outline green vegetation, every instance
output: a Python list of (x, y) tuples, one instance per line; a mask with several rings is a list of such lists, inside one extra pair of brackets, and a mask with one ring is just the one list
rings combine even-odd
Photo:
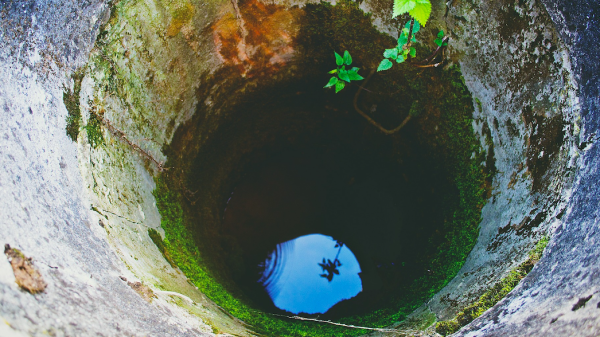
[(66, 133), (73, 141), (77, 141), (78, 134), (80, 129), (81, 121), (81, 114), (79, 100), (80, 99), (81, 83), (84, 76), (84, 69), (82, 68), (73, 73), (72, 78), (74, 82), (74, 86), (72, 91), (69, 89), (65, 89), (63, 93), (63, 101), (68, 112), (66, 120)]
[(161, 216), (161, 224), (165, 232), (165, 238), (161, 245), (175, 263), (190, 280), (207, 296), (234, 316), (243, 321), (250, 324), (255, 332), (262, 333), (271, 336), (352, 336), (366, 333), (366, 330), (348, 329), (330, 325), (323, 325), (312, 322), (301, 322), (281, 319), (253, 309), (248, 305), (228, 292), (219, 280), (204, 267), (207, 263), (203, 259), (196, 243), (190, 230), (191, 225), (184, 215), (183, 202), (183, 197), (179, 192), (169, 189), (167, 180), (159, 177), (156, 181), (157, 186), (154, 193)]
[[(384, 58), (378, 66), (377, 71), (389, 70), (393, 65), (392, 59), (398, 63), (402, 63), (406, 60), (416, 57), (417, 49), (411, 45), (417, 41), (414, 35), (420, 30), (420, 25), (425, 26), (431, 14), (431, 5), (430, 0), (394, 0), (392, 17), (396, 17), (403, 14), (408, 13), (411, 18), (402, 30), (399, 37), (395, 48), (386, 49), (383, 54)], [(355, 67), (346, 72), (344, 65), (350, 65), (352, 60), (348, 51), (345, 51), (343, 59), (339, 54), (335, 53), (337, 68), (328, 73), (338, 75), (338, 77), (333, 76), (325, 87), (335, 86), (336, 94), (345, 87), (344, 81), (350, 83), (351, 80), (362, 80), (363, 78), (357, 73), (359, 69)], [(444, 32), (440, 31), (435, 42), (439, 47), (443, 47), (447, 46), (447, 39), (444, 39)]]
[(439, 46), (437, 47), (442, 47), (447, 46), (447, 44), (449, 43), (445, 42), (445, 35), (443, 30), (441, 30), (437, 35), (436, 39), (434, 41), (435, 44)]
[(176, 265), (172, 259), (167, 249), (166, 248), (160, 235), (155, 229), (149, 227), (148, 232), (149, 236), (154, 243), (162, 254), (172, 267), (176, 268)]
[[(382, 71), (390, 69), (393, 65), (393, 59), (399, 64), (407, 61), (412, 61), (416, 56), (417, 52), (416, 48), (411, 45), (417, 42), (415, 35), (420, 29), (420, 23), (412, 19), (406, 23), (404, 28), (403, 28), (397, 41), (397, 46), (394, 48), (386, 49), (383, 54), (384, 58), (380, 63), (376, 71)], [(448, 45), (448, 38), (444, 36), (444, 31), (440, 31), (434, 41), (438, 48), (430, 57), (419, 63), (411, 64), (416, 67), (436, 67), (442, 63), (431, 64), (436, 55)]]
[(482, 112), (483, 110), (482, 106), (482, 102), (476, 97), (475, 99), (477, 106), (479, 112)]
[(430, 16), (432, 8), (429, 0), (394, 0), (393, 9), (393, 17), (401, 15), (408, 12), (410, 16), (422, 25), (425, 26)]
[(398, 43), (396, 48), (386, 49), (383, 54), (384, 58), (379, 65), (377, 71), (389, 70), (393, 65), (391, 60), (395, 60), (398, 63), (403, 63), (409, 56), (413, 58), (416, 57), (416, 49), (409, 44), (409, 40), (411, 43), (417, 41), (414, 35), (421, 29), (418, 21), (409, 20), (402, 30), (397, 41)]
[[(377, 72), (391, 69), (395, 61), (400, 64), (408, 60), (410, 63), (416, 56), (417, 50), (412, 44), (416, 42), (415, 34), (420, 30), (421, 25), (425, 26), (431, 13), (431, 4), (429, 0), (395, 0), (394, 4), (393, 17), (407, 13), (412, 17), (404, 26), (397, 41), (397, 45), (393, 48), (385, 49), (383, 54), (384, 58), (378, 65)], [(330, 79), (325, 88), (335, 86), (336, 94), (345, 87), (344, 81), (350, 83), (351, 80), (361, 80), (364, 78), (358, 74), (359, 68), (355, 67), (347, 71), (344, 65), (350, 65), (352, 60), (348, 51), (346, 50), (343, 58), (335, 51), (336, 63), (338, 67), (328, 73), (337, 75)], [(444, 32), (440, 30), (434, 42), (438, 45), (438, 49), (428, 58), (418, 63), (414, 63), (413, 66), (422, 68), (439, 66), (442, 62), (433, 65), (432, 62), (439, 52), (443, 52), (448, 43), (448, 38), (444, 36)], [(363, 112), (356, 110), (364, 116)], [(364, 85), (368, 82), (367, 78)]]
[(353, 80), (361, 80), (364, 78), (358, 74), (359, 69), (358, 67), (354, 67), (346, 71), (346, 65), (350, 66), (352, 62), (351, 54), (346, 50), (343, 57), (334, 51), (337, 67), (328, 73), (336, 75), (330, 79), (325, 88), (335, 86), (336, 93), (342, 90), (345, 86), (345, 82), (349, 83)]
[[(82, 127), (82, 118), (79, 100), (80, 100), (81, 84), (85, 74), (85, 68), (81, 68), (75, 72), (72, 76), (74, 83), (73, 91), (66, 89), (63, 93), (63, 101), (68, 112), (66, 120), (66, 133), (73, 141), (77, 141), (78, 135)], [(96, 113), (90, 113), (89, 119), (83, 129), (86, 131), (90, 145), (94, 148), (96, 148), (104, 142), (101, 126), (101, 122), (95, 114)]]
[(84, 128), (85, 128), (90, 145), (95, 149), (96, 148), (104, 143), (104, 138), (102, 132), (102, 127), (101, 129), (102, 124), (98, 117), (95, 113), (90, 113), (87, 123)]
[(451, 334), (457, 331), (462, 327), (468, 324), (499, 302), (503, 298), (529, 273), (542, 256), (543, 252), (549, 241), (549, 237), (543, 237), (536, 245), (534, 249), (530, 252), (527, 260), (515, 268), (504, 278), (497, 283), (480, 297), (478, 301), (468, 306), (458, 313), (455, 319), (447, 321), (441, 321), (436, 324), (436, 332), (444, 336)]

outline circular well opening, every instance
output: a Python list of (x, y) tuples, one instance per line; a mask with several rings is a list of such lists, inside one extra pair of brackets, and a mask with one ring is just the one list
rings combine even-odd
[[(179, 127), (167, 152), (168, 165), (179, 169), (168, 171), (159, 179), (155, 194), (167, 237), (180, 239), (182, 255), (173, 256), (180, 268), (210, 299), (260, 332), (279, 335), (291, 335), (298, 331), (322, 335), (351, 335), (357, 332), (279, 318), (297, 314), (365, 326), (386, 326), (405, 316), (433, 295), (455, 276), (477, 239), (480, 214), (490, 177), (484, 166), (486, 159), (472, 130), (472, 99), (457, 68), (422, 70), (397, 67), (384, 74), (376, 74), (358, 100), (358, 106), (390, 129), (400, 124), (411, 111), (418, 114), (399, 133), (384, 136), (358, 114), (352, 104), (357, 88), (351, 87), (337, 95), (322, 88), (333, 61), (331, 50), (352, 49), (340, 41), (320, 38), (320, 29), (326, 29), (338, 15), (356, 16), (357, 36), (374, 44), (373, 50), (383, 50), (392, 38), (376, 31), (362, 12), (354, 4), (307, 5), (298, 43), (298, 61), (286, 71), (268, 80), (251, 72), (241, 77), (237, 66), (225, 67), (207, 76), (198, 92), (203, 98), (210, 92), (211, 106), (200, 106), (191, 121)], [(318, 247), (304, 253), (307, 271), (297, 273), (311, 275), (305, 290), (292, 292), (296, 307), (277, 306), (276, 295), (283, 287), (272, 280), (281, 279), (288, 260), (294, 260), (294, 247), (307, 244), (294, 240), (313, 237)], [(319, 286), (328, 294), (341, 293), (337, 302), (314, 308), (300, 306)], [(357, 66), (368, 69), (373, 51), (356, 48), (353, 57)], [(336, 290), (332, 289), (343, 276), (356, 276), (361, 288), (350, 282)], [(427, 54), (427, 47), (421, 46), (419, 52)]]

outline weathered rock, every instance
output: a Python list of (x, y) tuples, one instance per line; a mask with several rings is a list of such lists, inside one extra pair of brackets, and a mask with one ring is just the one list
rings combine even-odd
[[(167, 159), (161, 149), (170, 142), (177, 127), (191, 118), (200, 103), (216, 116), (225, 97), (212, 94), (227, 78), (203, 88), (207, 78), (226, 63), (236, 64), (247, 79), (238, 91), (262, 85), (252, 77), (254, 71), (273, 70), (275, 79), (298, 72), (285, 64), (293, 56), (293, 44), (273, 34), (255, 49), (245, 49), (238, 36), (239, 10), (228, 1), (116, 3), (113, 7), (104, 1), (68, 1), (59, 3), (41, 0), (24, 2), (7, 1), (0, 4), (0, 106), (3, 112), (0, 122), (0, 194), (0, 238), (33, 257), (48, 286), (36, 298), (18, 288), (9, 263), (0, 261), (0, 316), (11, 325), (7, 334), (112, 335), (199, 335), (222, 331), (246, 336), (246, 326), (225, 314), (186, 280), (185, 276), (168, 262), (148, 234), (149, 227), (161, 234), (160, 219), (153, 195), (153, 176)], [(512, 268), (524, 260), (537, 239), (550, 232), (552, 239), (546, 253), (530, 274), (504, 300), (460, 331), (458, 335), (596, 336), (600, 330), (597, 301), (600, 290), (598, 210), (600, 163), (598, 144), (600, 61), (596, 47), (600, 34), (600, 10), (594, 1), (567, 3), (561, 0), (509, 1), (470, 1), (436, 2), (430, 27), (451, 32), (450, 59), (460, 64), (467, 85), (476, 100), (475, 128), (496, 172), (492, 195), (483, 210), (480, 237), (458, 276), (419, 310), (446, 320), (474, 300)], [(96, 116), (104, 123), (100, 130), (105, 146), (93, 147), (87, 132), (81, 131), (76, 145), (65, 134), (64, 88), (74, 86), (69, 75), (86, 65), (79, 99), (84, 127)], [(394, 35), (396, 22), (387, 19), (391, 3), (365, 0), (360, 7), (372, 11), (377, 28)], [(259, 18), (272, 27), (293, 24), (295, 12), (287, 8)], [(192, 300), (180, 302), (163, 294), (171, 292)], [(224, 52), (228, 42), (237, 49), (232, 55)], [(132, 289), (140, 290), (149, 299), (158, 296), (149, 303)], [(306, 2), (279, 2), (286, 6)], [(132, 281), (127, 283), (118, 278), (123, 275)]]

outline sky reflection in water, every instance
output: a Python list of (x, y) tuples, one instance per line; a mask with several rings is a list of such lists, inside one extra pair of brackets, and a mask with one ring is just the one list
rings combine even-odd
[[(273, 252), (265, 262), (265, 271), (260, 281), (265, 287), (276, 307), (297, 314), (302, 312), (307, 314), (324, 313), (337, 303), (345, 299), (350, 299), (362, 291), (362, 283), (358, 274), (361, 270), (358, 261), (352, 252), (344, 244), (341, 248), (336, 248), (336, 241), (331, 237), (320, 234), (310, 234), (279, 244), (277, 250)], [(319, 265), (324, 259), (328, 262), (335, 262), (336, 255), (341, 265), (336, 267), (338, 272), (331, 279), (330, 271), (325, 270)]]

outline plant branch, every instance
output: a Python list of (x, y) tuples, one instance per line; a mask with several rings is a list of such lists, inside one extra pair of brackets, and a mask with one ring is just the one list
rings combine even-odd
[(441, 45), (426, 59), (414, 65), (416, 66), (425, 65), (432, 61), (439, 53), (444, 51), (447, 48), (443, 45), (449, 40), (449, 37), (446, 36), (442, 41)]
[[(410, 48), (412, 44), (412, 36), (415, 19), (413, 18), (411, 21), (409, 32), (407, 45), (404, 47), (410, 51)], [(408, 57), (408, 61), (411, 62), (412, 58), (412, 57), (409, 51)]]
[[(363, 87), (359, 85), (359, 88), (354, 98), (354, 107), (357, 112), (361, 115), (370, 123), (376, 127), (385, 134), (389, 135), (393, 134), (397, 132), (405, 126), (411, 118), (411, 115), (409, 114), (398, 127), (390, 130), (385, 128), (374, 120), (360, 109), (358, 106), (358, 99), (361, 91)], [(365, 80), (365, 82), (361, 85), (365, 86), (374, 74), (376, 70), (372, 70), (371, 72)]]

